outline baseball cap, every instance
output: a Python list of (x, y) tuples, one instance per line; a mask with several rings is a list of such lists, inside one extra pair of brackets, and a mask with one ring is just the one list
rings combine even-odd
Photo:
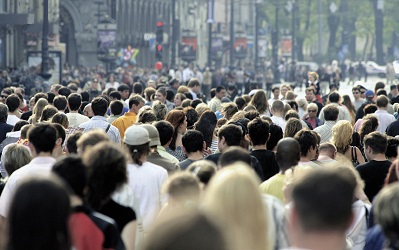
[(147, 131), (149, 135), (150, 142), (149, 145), (150, 147), (155, 146), (161, 145), (159, 135), (159, 133), (156, 127), (150, 124), (141, 124), (140, 126), (147, 130)]
[(368, 90), (365, 92), (365, 96), (368, 97), (373, 97), (374, 96), (374, 92), (372, 90)]
[(150, 142), (149, 135), (149, 134), (146, 129), (138, 125), (132, 125), (134, 126), (130, 126), (125, 132), (124, 139), (123, 139), (126, 144), (134, 146), (137, 145), (142, 145), (146, 143)]

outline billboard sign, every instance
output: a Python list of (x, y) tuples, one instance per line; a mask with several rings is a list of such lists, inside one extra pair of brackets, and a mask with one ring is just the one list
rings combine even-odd
[[(49, 73), (51, 74), (51, 78), (48, 81), (50, 85), (56, 84), (60, 84), (61, 83), (62, 63), (61, 52), (59, 51), (49, 51)], [(28, 51), (27, 54), (27, 60), (28, 66), (29, 68), (34, 67), (41, 67), (42, 59), (41, 51)]]
[(195, 36), (182, 36), (182, 40), (180, 45), (179, 48), (179, 56), (185, 61), (195, 61), (197, 58), (197, 37)]

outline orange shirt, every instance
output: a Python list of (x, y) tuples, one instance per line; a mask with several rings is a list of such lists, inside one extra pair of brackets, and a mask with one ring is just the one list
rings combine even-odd
[(132, 112), (128, 111), (130, 112), (127, 112), (122, 116), (113, 121), (112, 125), (116, 127), (119, 130), (121, 138), (123, 141), (124, 135), (124, 134), (127, 128), (136, 123), (136, 114)]

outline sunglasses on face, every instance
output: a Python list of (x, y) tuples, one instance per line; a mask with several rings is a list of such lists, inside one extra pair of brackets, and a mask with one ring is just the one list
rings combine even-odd
[(311, 113), (316, 112), (318, 111), (314, 110), (308, 110), (309, 113), (313, 112)]
[(353, 92), (353, 94), (359, 94), (359, 92)]

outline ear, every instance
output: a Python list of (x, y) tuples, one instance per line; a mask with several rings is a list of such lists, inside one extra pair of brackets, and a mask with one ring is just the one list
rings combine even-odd
[(59, 137), (56, 141), (55, 145), (62, 145), (62, 139), (60, 138)]
[(271, 134), (269, 133), (268, 137), (266, 142), (268, 142), (270, 138)]
[(203, 141), (203, 150), (201, 151), (205, 151), (207, 148), (206, 147), (206, 143), (207, 142)]
[(251, 138), (249, 134), (247, 134), (244, 136), (247, 141), (252, 142)]
[(188, 154), (184, 146), (182, 144), (182, 149), (184, 154), (187, 155), (188, 155)]

